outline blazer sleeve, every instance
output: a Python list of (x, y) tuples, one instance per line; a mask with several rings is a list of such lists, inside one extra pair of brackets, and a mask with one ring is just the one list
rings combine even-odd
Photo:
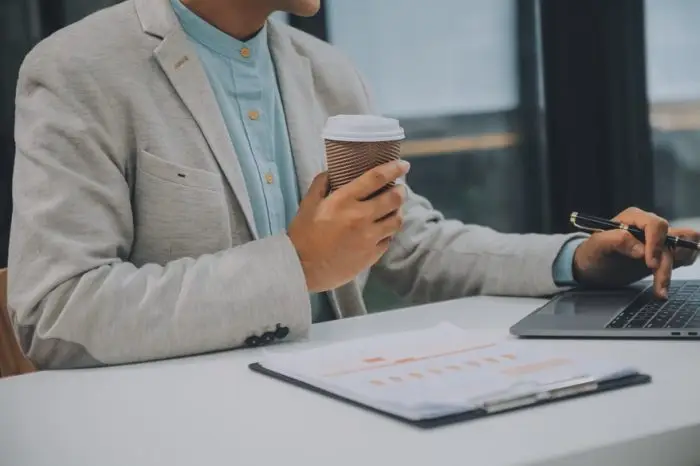
[[(539, 297), (553, 294), (565, 288), (555, 283), (554, 264), (564, 245), (577, 238), (587, 238), (585, 234), (561, 235), (521, 234), (504, 234), (487, 227), (446, 219), (428, 200), (412, 191), (407, 184), (408, 197), (404, 209), (404, 227), (393, 240), (390, 248), (373, 270), (374, 274), (403, 298), (415, 303), (425, 303), (480, 294), (510, 296), (528, 296)], [(370, 113), (375, 113), (372, 96), (362, 76), (358, 74), (364, 93), (361, 110)]]
[(162, 266), (153, 264), (137, 267), (129, 261), (134, 232), (130, 189), (126, 175), (130, 149), (127, 105), (107, 93), (108, 83), (95, 79), (89, 63), (79, 58), (59, 59), (69, 54), (40, 48), (27, 57), (20, 73), (16, 110), (16, 159), (14, 190), (15, 207), (12, 221), (9, 257), (9, 307), (23, 349), (39, 368), (69, 368), (138, 362), (240, 347), (250, 336), (274, 335), (291, 339), (305, 336), (311, 324), (311, 309), (303, 271), (294, 248), (286, 235), (275, 236), (206, 256), (176, 260)]
[(553, 268), (556, 259), (565, 244), (580, 235), (503, 234), (490, 228), (446, 219), (430, 205), (429, 201), (406, 189), (410, 192), (404, 209), (405, 221), (404, 228), (394, 239), (391, 246), (376, 267), (375, 272), (380, 279), (389, 285), (400, 295), (413, 302), (422, 303), (456, 298), (480, 294), (491, 295), (540, 297), (553, 294), (564, 289), (555, 283)]

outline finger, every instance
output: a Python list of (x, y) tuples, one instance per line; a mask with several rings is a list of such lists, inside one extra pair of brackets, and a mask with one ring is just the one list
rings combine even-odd
[(311, 184), (307, 193), (304, 198), (304, 201), (309, 202), (313, 202), (317, 203), (324, 199), (328, 193), (329, 189), (329, 178), (327, 172), (322, 172), (315, 177)]
[(694, 264), (696, 261), (698, 256), (698, 252), (699, 251), (685, 248), (675, 248), (672, 250), (674, 261), (674, 268), (688, 266)]
[(668, 299), (668, 288), (670, 284), (671, 277), (673, 266), (673, 255), (670, 250), (664, 250), (661, 255), (661, 258), (659, 262), (659, 266), (654, 273), (654, 291), (657, 296), (663, 299)]
[(400, 231), (403, 226), (403, 215), (400, 210), (380, 221), (375, 224), (376, 234), (375, 238), (377, 238), (378, 243), (390, 239)]
[(644, 230), (645, 240), (645, 260), (647, 267), (654, 270), (659, 267), (661, 252), (664, 248), (664, 242), (667, 231), (668, 225), (664, 220), (657, 216), (637, 208), (628, 208), (614, 219), (629, 226), (634, 226)]
[(378, 191), (392, 182), (407, 174), (410, 168), (410, 164), (402, 160), (398, 160), (377, 166), (365, 173), (355, 180), (349, 183), (338, 190), (356, 200), (362, 201), (365, 200)]
[(384, 218), (395, 212), (403, 206), (406, 198), (406, 191), (405, 187), (401, 185), (397, 185), (386, 191), (370, 201), (373, 209), (372, 218), (376, 221)]
[(387, 237), (378, 243), (376, 247), (376, 253), (379, 258), (385, 254), (389, 248), (391, 244), (392, 239), (391, 237)]
[(628, 232), (623, 230), (613, 230), (604, 232), (596, 233), (593, 236), (600, 246), (601, 251), (606, 252), (616, 252), (628, 257), (639, 260), (645, 258), (645, 245)]
[(655, 216), (651, 218), (644, 228), (646, 244), (645, 255), (647, 266), (652, 269), (660, 268), (664, 255), (668, 251), (666, 247), (665, 242), (668, 232), (668, 223), (664, 220)]
[(672, 235), (677, 236), (696, 242), (700, 242), (700, 232), (689, 228), (669, 228), (669, 234)]
[[(678, 247), (673, 249), (674, 257), (674, 267), (687, 266), (693, 264), (696, 260), (699, 252), (695, 249)], [(669, 235), (679, 237), (696, 243), (700, 241), (700, 233), (695, 231), (695, 230), (683, 228), (671, 228), (669, 231)]]
[(639, 209), (633, 208), (625, 211), (615, 219), (629, 226), (635, 226), (644, 230), (645, 236), (645, 258), (647, 266), (651, 269), (657, 269), (660, 265), (661, 256), (665, 248), (665, 240), (668, 233), (668, 222), (662, 218), (651, 213), (645, 212)]

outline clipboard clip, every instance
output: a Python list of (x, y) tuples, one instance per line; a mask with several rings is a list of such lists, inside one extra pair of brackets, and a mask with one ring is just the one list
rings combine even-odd
[(559, 381), (546, 385), (547, 388), (538, 391), (516, 394), (509, 396), (498, 397), (483, 403), (482, 407), (486, 412), (490, 414), (533, 405), (538, 402), (558, 399), (596, 391), (598, 388), (598, 381), (595, 377), (587, 376), (583, 376), (567, 380)]

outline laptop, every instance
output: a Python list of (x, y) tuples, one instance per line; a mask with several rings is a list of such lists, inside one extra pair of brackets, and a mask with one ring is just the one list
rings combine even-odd
[(700, 280), (672, 280), (669, 287), (668, 300), (659, 300), (653, 295), (652, 281), (643, 281), (622, 289), (606, 291), (595, 291), (575, 289), (567, 291), (555, 296), (544, 305), (512, 326), (510, 330), (511, 334), (521, 337), (604, 338), (663, 338), (700, 339)]

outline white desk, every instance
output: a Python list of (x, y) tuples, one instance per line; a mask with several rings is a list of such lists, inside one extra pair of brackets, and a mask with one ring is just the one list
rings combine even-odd
[[(515, 464), (558, 465), (651, 466), (700, 465), (700, 343), (688, 342), (578, 341), (532, 341), (553, 350), (572, 349), (603, 357), (612, 355), (632, 362), (655, 377), (651, 384), (426, 431), (300, 389), (249, 371), (246, 364), (256, 360), (263, 350), (239, 351), (143, 365), (84, 371), (39, 373), (0, 382), (0, 465), (7, 466), (69, 465), (74, 466), (218, 466), (271, 464), (341, 466), (401, 465), (480, 466)], [(508, 327), (542, 301), (475, 298), (314, 326), (310, 342), (284, 346), (292, 348), (393, 330), (418, 328), (447, 320), (464, 327), (504, 336)]]

